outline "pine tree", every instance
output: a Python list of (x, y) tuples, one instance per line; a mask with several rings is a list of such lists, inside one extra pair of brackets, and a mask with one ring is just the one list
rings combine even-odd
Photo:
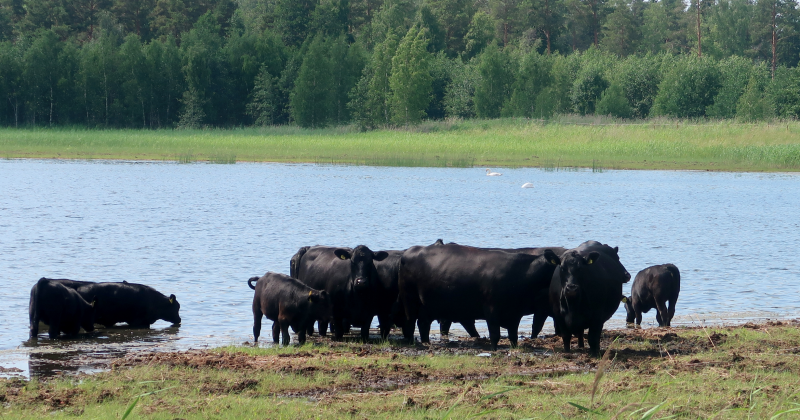
[(546, 110), (536, 110), (536, 104), (537, 98), (551, 83), (551, 61), (534, 50), (531, 52), (523, 58), (519, 72), (513, 85), (513, 92), (504, 112), (517, 117), (536, 117), (549, 114)]
[(290, 97), (291, 115), (295, 122), (302, 127), (323, 127), (329, 123), (332, 118), (334, 93), (331, 62), (328, 52), (331, 42), (325, 42), (322, 35), (316, 35), (310, 44), (301, 66)]
[(627, 3), (621, 0), (617, 0), (613, 6), (613, 12), (609, 14), (603, 27), (602, 32), (603, 37), (601, 44), (605, 50), (613, 53), (619, 56), (624, 57), (634, 52), (638, 46), (638, 42), (640, 37), (639, 28), (632, 11), (629, 7)]
[(425, 115), (425, 110), (431, 100), (431, 86), (432, 80), (429, 69), (429, 54), (426, 49), (428, 42), (423, 29), (415, 26), (410, 29), (397, 48), (397, 52), (392, 60), (392, 70), (389, 82), (392, 93), (390, 99), (392, 114), (392, 121), (398, 125), (418, 123)]
[(277, 109), (276, 99), (276, 89), (275, 82), (278, 80), (271, 75), (266, 66), (262, 66), (261, 70), (255, 80), (254, 89), (250, 96), (250, 101), (247, 106), (247, 112), (253, 119), (255, 125), (265, 126), (273, 124), (275, 113)]

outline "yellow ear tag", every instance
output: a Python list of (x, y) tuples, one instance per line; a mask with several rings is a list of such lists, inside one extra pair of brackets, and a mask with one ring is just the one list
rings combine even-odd
[(95, 306), (96, 301), (94, 301), (91, 303), (91, 307), (94, 308)]
[(345, 260), (346, 259), (344, 255), (340, 255), (340, 259)]
[(309, 297), (313, 295), (313, 291), (309, 291)]
[(558, 265), (556, 261), (557, 260), (551, 260), (551, 262), (550, 260), (551, 264), (556, 265)]
[(590, 258), (588, 261), (588, 264), (592, 264), (593, 262), (592, 258), (591, 260)]
[(172, 298), (170, 298), (169, 301), (170, 304), (174, 303), (174, 299)]
[(621, 300), (621, 302), (626, 303), (628, 302), (628, 299), (627, 298), (623, 296)]

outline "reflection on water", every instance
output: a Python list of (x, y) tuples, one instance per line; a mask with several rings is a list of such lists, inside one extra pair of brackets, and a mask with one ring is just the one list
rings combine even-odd
[[(353, 246), (363, 243), (374, 249), (401, 249), (414, 244), (428, 244), (438, 239), (485, 247), (575, 246), (590, 238), (620, 247), (621, 261), (632, 274), (650, 265), (672, 262), (681, 269), (682, 284), (675, 324), (695, 325), (800, 315), (800, 263), (795, 251), (800, 248), (800, 174), (723, 173), (654, 171), (550, 172), (538, 169), (505, 169), (503, 177), (486, 177), (483, 168), (407, 168), (266, 164), (215, 165), (138, 162), (0, 160), (0, 302), (0, 367), (45, 374), (52, 363), (68, 360), (60, 369), (93, 369), (92, 361), (144, 349), (166, 350), (220, 346), (252, 340), (252, 293), (245, 280), (268, 271), (288, 272), (290, 258), (300, 246), (318, 244)], [(27, 343), (29, 291), (36, 280), (42, 276), (93, 281), (131, 281), (151, 285), (163, 293), (178, 295), (183, 322), (179, 330), (160, 320), (148, 331), (101, 330), (79, 339), (50, 341), (45, 334), (34, 344)], [(621, 306), (608, 325), (624, 328), (624, 310)], [(644, 316), (643, 324), (653, 326), (655, 315), (652, 311)], [(519, 331), (529, 333), (531, 321), (528, 316)], [(530, 181), (535, 188), (519, 188)], [(456, 324), (452, 332), (463, 334)]]
[(129, 353), (142, 350), (169, 351), (178, 349), (174, 342), (178, 339), (179, 327), (152, 329), (129, 329), (120, 327), (105, 329), (97, 329), (91, 333), (82, 333), (74, 337), (51, 340), (44, 333), (37, 339), (32, 339), (22, 342), (19, 350), (27, 356), (27, 370), (23, 370), (24, 376), (45, 377), (62, 373), (91, 372), (107, 368), (108, 363)]

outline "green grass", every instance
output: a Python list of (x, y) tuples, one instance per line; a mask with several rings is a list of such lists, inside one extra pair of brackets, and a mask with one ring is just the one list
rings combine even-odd
[(390, 129), (361, 132), (350, 126), (313, 130), (287, 126), (262, 128), (199, 130), (160, 130), (0, 129), (0, 156), (7, 158), (123, 159), (226, 163), (247, 161), (298, 162), (367, 165), (464, 167), (481, 166), (541, 167), (552, 170), (580, 167), (598, 169), (687, 169), (741, 171), (800, 171), (800, 121), (746, 124), (727, 121), (697, 123), (667, 120), (648, 121), (635, 124), (617, 124), (613, 121), (593, 118), (565, 117), (548, 122), (514, 119), (430, 122), (405, 129)]
[(608, 331), (602, 345), (609, 349), (605, 361), (590, 357), (582, 350), (562, 354), (557, 339), (527, 341), (519, 349), (495, 351), (491, 357), (476, 357), (481, 348), (452, 351), (447, 346), (411, 347), (392, 342), (373, 344), (318, 342), (299, 347), (275, 348), (230, 347), (204, 352), (143, 354), (116, 364), (112, 371), (78, 378), (70, 377), (44, 381), (0, 380), (0, 412), (4, 418), (120, 418), (131, 407), (129, 418), (197, 418), (370, 419), (374, 418), (439, 419), (490, 418), (499, 419), (548, 418), (623, 419), (694, 418), (747, 419), (796, 418), (800, 408), (800, 333), (797, 321), (790, 324), (711, 328)]

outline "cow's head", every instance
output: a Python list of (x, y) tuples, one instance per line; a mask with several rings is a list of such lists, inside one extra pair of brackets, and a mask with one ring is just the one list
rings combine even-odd
[(613, 251), (612, 255), (615, 260), (608, 268), (612, 277), (620, 279), (624, 283), (628, 282), (631, 278), (630, 273), (625, 268), (620, 261), (618, 253), (619, 249), (618, 247), (614, 247), (610, 249), (614, 250)]
[(171, 294), (166, 302), (166, 306), (162, 312), (163, 314), (161, 319), (170, 322), (174, 325), (177, 325), (181, 323), (181, 319), (179, 315), (180, 305), (176, 298), (175, 294)]
[(318, 319), (323, 320), (329, 320), (332, 315), (332, 303), (327, 292), (325, 291), (321, 291), (311, 290), (308, 295), (310, 321), (313, 325), (314, 320)]
[(622, 296), (621, 301), (625, 306), (626, 312), (626, 323), (634, 323), (635, 319), (635, 312), (632, 303), (631, 297)]
[(600, 253), (596, 252), (592, 252), (586, 257), (582, 256), (576, 251), (570, 251), (562, 255), (559, 267), (561, 283), (561, 298), (568, 301), (578, 299), (583, 292), (585, 287), (585, 283), (591, 279), (590, 272), (594, 265), (600, 257)]
[(376, 273), (374, 261), (381, 261), (388, 257), (388, 253), (384, 251), (373, 252), (367, 246), (359, 245), (351, 252), (345, 249), (335, 249), (334, 254), (341, 259), (350, 261), (350, 282), (352, 287), (356, 290), (363, 290), (369, 287), (374, 280)]

